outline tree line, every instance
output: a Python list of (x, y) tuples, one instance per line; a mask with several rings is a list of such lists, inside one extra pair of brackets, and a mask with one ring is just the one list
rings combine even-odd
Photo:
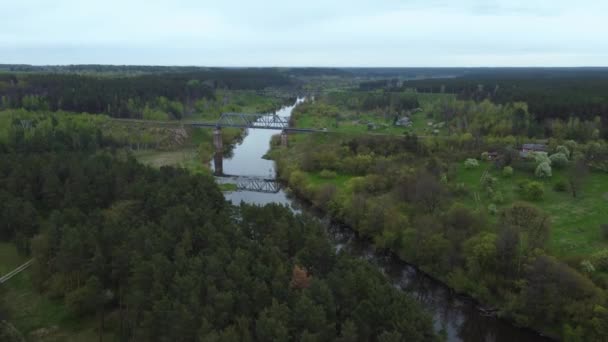
[[(186, 170), (167, 167), (158, 170), (143, 166), (127, 153), (103, 151), (104, 139), (88, 129), (72, 131), (74, 136), (65, 137), (58, 128), (66, 123), (57, 122), (56, 130), (45, 131), (40, 144), (22, 138), (8, 139), (0, 157), (0, 240), (15, 242), (20, 251), (35, 258), (31, 271), (36, 288), (54, 300), (63, 302), (75, 318), (96, 320), (98, 333), (111, 332), (119, 340), (158, 341), (402, 341), (436, 341), (431, 320), (411, 298), (391, 286), (377, 270), (367, 263), (336, 252), (319, 223), (309, 217), (293, 214), (287, 208), (277, 205), (258, 207), (243, 205), (237, 207), (228, 204), (211, 176), (190, 175)], [(51, 117), (43, 121), (53, 128), (53, 120), (63, 120)]]
[[(471, 295), (499, 308), (499, 314), (510, 317), (520, 324), (535, 327), (572, 341), (602, 341), (608, 332), (608, 313), (604, 278), (589, 276), (548, 254), (548, 243), (551, 232), (551, 217), (533, 204), (517, 201), (491, 213), (464, 205), (473, 191), (457, 180), (458, 165), (467, 155), (476, 154), (484, 148), (483, 141), (463, 141), (458, 139), (418, 140), (413, 134), (402, 137), (362, 136), (357, 137), (317, 136), (303, 138), (286, 150), (275, 151), (280, 174), (294, 191), (329, 213), (333, 218), (345, 223), (373, 241), (377, 247), (390, 250), (444, 281), (457, 290)], [(481, 178), (485, 191), (478, 200), (491, 202), (504, 201), (496, 186), (498, 179), (489, 176)], [(588, 162), (597, 155), (592, 144), (571, 149)], [(507, 166), (525, 172), (516, 157), (495, 161), (501, 168)], [(310, 175), (316, 175), (325, 182), (312, 181)], [(572, 179), (584, 176), (575, 170)]]
[(30, 110), (72, 111), (73, 112), (104, 113), (114, 117), (131, 118), (142, 118), (147, 107), (159, 109), (167, 113), (171, 117), (177, 119), (193, 111), (196, 101), (203, 99), (215, 99), (215, 89), (247, 89), (256, 90), (271, 87), (279, 87), (291, 85), (291, 81), (284, 75), (270, 71), (260, 71), (252, 69), (232, 70), (217, 69), (205, 71), (172, 73), (157, 73), (137, 75), (128, 77), (123, 75), (90, 75), (47, 73), (0, 73), (0, 108), (24, 108)]

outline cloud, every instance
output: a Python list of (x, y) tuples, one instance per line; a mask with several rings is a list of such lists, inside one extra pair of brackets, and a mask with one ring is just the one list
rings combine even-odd
[(545, 65), (593, 65), (606, 64), (608, 49), (605, 38), (608, 34), (605, 18), (608, 3), (589, 0), (579, 0), (576, 4), (563, 0), (491, 0), (487, 1), (463, 0), (457, 2), (440, 0), (330, 1), (311, 0), (298, 2), (272, 0), (261, 2), (230, 0), (219, 1), (153, 0), (120, 0), (92, 1), (58, 0), (52, 1), (22, 0), (3, 4), (0, 25), (0, 63), (66, 64), (75, 63), (224, 65), (276, 65), (327, 66), (352, 65), (362, 66)]

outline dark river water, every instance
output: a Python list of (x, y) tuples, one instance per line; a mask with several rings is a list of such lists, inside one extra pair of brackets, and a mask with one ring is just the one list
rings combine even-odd
[[(375, 250), (368, 240), (358, 238), (352, 229), (331, 222), (321, 214), (311, 209), (279, 188), (269, 192), (248, 191), (242, 190), (224, 193), (226, 198), (236, 204), (243, 202), (260, 205), (271, 203), (280, 203), (288, 206), (297, 212), (307, 212), (317, 217), (327, 226), (328, 235), (337, 250), (346, 252), (356, 257), (365, 259), (375, 265), (384, 273), (394, 286), (408, 293), (414, 298), (432, 315), (436, 331), (445, 335), (448, 341), (482, 341), (486, 342), (551, 341), (532, 331), (516, 327), (506, 320), (484, 315), (475, 302), (468, 298), (456, 295), (442, 283), (429, 277), (412, 266), (400, 260), (393, 255)], [(218, 182), (238, 183), (238, 179), (253, 179), (270, 182), (276, 175), (274, 161), (262, 159), (269, 149), (271, 137), (280, 133), (275, 130), (249, 129), (241, 144), (236, 146), (231, 158), (221, 158), (223, 166), (223, 173), (230, 177), (217, 177)], [(277, 111), (277, 115), (288, 119), (295, 105)]]

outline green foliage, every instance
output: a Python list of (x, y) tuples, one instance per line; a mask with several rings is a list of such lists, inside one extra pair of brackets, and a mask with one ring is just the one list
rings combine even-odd
[(539, 165), (543, 163), (547, 163), (550, 167), (551, 163), (551, 160), (546, 152), (532, 152), (531, 154), (535, 161), (537, 165)]
[(560, 145), (556, 147), (556, 153), (560, 153), (564, 154), (567, 158), (571, 158), (569, 157), (571, 156), (570, 151), (567, 146), (562, 145)]
[(544, 184), (536, 181), (527, 181), (520, 185), (520, 192), (523, 197), (529, 200), (534, 201), (538, 201), (543, 199), (544, 195)]
[(602, 250), (597, 252), (592, 255), (592, 262), (596, 267), (599, 271), (608, 272), (608, 249), (604, 249)]
[[(20, 234), (29, 238), (36, 235), (32, 249), (33, 255), (41, 267), (34, 268), (36, 285), (63, 300), (70, 312), (77, 317), (103, 317), (104, 313), (129, 309), (134, 314), (115, 318), (127, 329), (115, 332), (127, 340), (167, 340), (192, 339), (196, 337), (238, 339), (253, 336), (267, 340), (288, 340), (326, 336), (330, 339), (336, 338), (336, 327), (350, 319), (362, 330), (359, 339), (377, 338), (384, 331), (393, 331), (412, 341), (435, 340), (430, 319), (403, 293), (389, 285), (381, 274), (364, 261), (356, 261), (345, 255), (337, 256), (327, 239), (322, 226), (308, 217), (294, 216), (288, 209), (278, 205), (233, 207), (225, 202), (212, 177), (191, 175), (183, 170), (166, 167), (156, 171), (138, 164), (132, 159), (105, 154), (91, 155), (50, 153), (42, 155), (4, 155), (0, 160), (0, 193), (9, 209), (21, 202), (30, 203), (40, 212), (28, 215), (36, 224), (30, 227), (12, 221), (24, 219), (5, 210), (0, 212), (3, 239)], [(290, 287), (290, 271), (296, 263), (308, 271), (309, 287), (302, 289)], [(63, 176), (57, 179), (57, 191), (21, 187), (37, 178), (46, 184), (61, 171)], [(187, 198), (189, 201), (172, 201), (176, 198)], [(46, 225), (44, 230), (39, 229), (41, 221)], [(341, 316), (334, 315), (340, 307)]]
[(468, 158), (464, 163), (466, 169), (471, 169), (476, 168), (480, 165), (479, 164), (477, 160), (472, 158)]
[(603, 239), (608, 240), (608, 224), (600, 224), (600, 232)]
[(544, 162), (542, 162), (536, 167), (535, 172), (536, 177), (543, 178), (550, 178), (552, 175), (552, 169), (550, 163)]
[(493, 204), (489, 204), (487, 209), (490, 214), (494, 216), (495, 215), (498, 213), (498, 210), (496, 205), (492, 203)]
[(553, 154), (549, 157), (551, 161), (551, 165), (555, 167), (556, 168), (562, 168), (566, 167), (569, 161), (567, 155), (563, 153), (559, 152), (554, 154)]
[(503, 204), (505, 201), (503, 194), (501, 191), (495, 191), (492, 196), (491, 201), (498, 204)]
[(0, 340), (6, 342), (25, 342), (25, 339), (21, 333), (10, 323), (4, 320), (0, 320)]
[(512, 177), (514, 172), (513, 168), (510, 166), (505, 166), (502, 171), (502, 175), (505, 177)]
[(554, 191), (559, 192), (566, 192), (568, 189), (568, 185), (566, 181), (562, 179), (560, 179), (556, 181), (553, 186)]
[(319, 174), (320, 177), (324, 179), (334, 179), (337, 175), (338, 174), (334, 171), (332, 171), (324, 169)]

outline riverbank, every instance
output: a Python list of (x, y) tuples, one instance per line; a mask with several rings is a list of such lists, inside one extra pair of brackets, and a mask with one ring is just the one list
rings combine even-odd
[[(488, 217), (484, 207), (476, 212), (449, 201), (441, 183), (423, 175), (417, 174), (415, 170), (434, 168), (434, 159), (424, 156), (416, 157), (407, 151), (408, 137), (382, 138), (348, 137), (333, 143), (329, 137), (317, 136), (312, 138), (304, 137), (291, 140), (289, 150), (275, 145), (269, 155), (277, 162), (279, 177), (291, 188), (293, 193), (321, 210), (335, 221), (345, 223), (379, 250), (387, 250), (448, 286), (455, 291), (475, 299), (485, 308), (497, 308), (496, 314), (519, 326), (531, 328), (553, 338), (568, 338), (574, 329), (587, 320), (577, 316), (570, 316), (572, 312), (589, 315), (590, 320), (602, 320), (602, 311), (590, 311), (576, 308), (575, 303), (580, 302), (602, 308), (601, 291), (575, 271), (538, 249), (508, 258), (508, 264), (500, 264), (502, 249), (499, 243), (504, 237), (498, 227), (504, 226), (499, 217)], [(507, 216), (529, 207), (516, 204), (503, 208)], [(564, 303), (560, 307), (551, 309), (544, 308), (544, 303), (553, 301)], [(351, 170), (350, 175), (333, 171), (338, 164)], [(563, 288), (563, 279), (571, 279), (575, 290)], [(557, 288), (561, 296), (557, 297), (551, 295), (552, 288)], [(536, 216), (529, 216), (522, 224), (534, 222)], [(561, 311), (561, 315), (551, 319), (552, 310)], [(351, 155), (348, 150), (361, 151)], [(412, 151), (419, 150), (413, 143)], [(395, 155), (385, 154), (388, 149)]]
[[(372, 239), (338, 224), (333, 224), (323, 219), (327, 211), (320, 212), (305, 203), (305, 197), (299, 196), (295, 198), (291, 191), (279, 189), (277, 193), (264, 193), (244, 190), (225, 192), (226, 199), (236, 204), (242, 201), (249, 204), (264, 205), (270, 203), (277, 203), (291, 207), (294, 211), (308, 213), (324, 222), (328, 238), (335, 249), (368, 261), (380, 269), (394, 286), (408, 293), (426, 309), (433, 317), (436, 332), (444, 336), (447, 341), (490, 341), (494, 342), (521, 341), (530, 342), (540, 340), (539, 335), (526, 329), (517, 328), (507, 321), (479, 310), (472, 300), (455, 294), (451, 289), (410, 265), (405, 263), (394, 254), (387, 253), (375, 247)], [(290, 154), (295, 151), (279, 146), (279, 140), (273, 137), (274, 133), (264, 130), (251, 130), (241, 145), (237, 146), (232, 157), (223, 160), (224, 172), (238, 176), (253, 176), (273, 178), (276, 170), (275, 163), (266, 159), (280, 151)], [(338, 177), (327, 179), (317, 175), (314, 180), (319, 184), (330, 182), (338, 186), (343, 185), (349, 179)], [(294, 147), (300, 145), (301, 141), (309, 138), (309, 134), (294, 134), (289, 136), (289, 146)], [(322, 141), (323, 137), (315, 136), (311, 139)], [(286, 110), (280, 116), (288, 116), (290, 110)], [(274, 147), (268, 152), (269, 143)], [(332, 210), (331, 206), (323, 208)], [(313, 202), (319, 199), (313, 197)], [(315, 150), (321, 152), (322, 148)]]

